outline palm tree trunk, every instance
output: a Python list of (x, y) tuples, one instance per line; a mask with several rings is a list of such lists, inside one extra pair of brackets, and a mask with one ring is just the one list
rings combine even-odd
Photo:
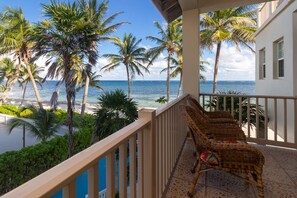
[(126, 66), (127, 79), (128, 81), (127, 80), (128, 86), (128, 97), (130, 100), (130, 78), (128, 66), (127, 64)]
[(22, 100), (20, 104), (21, 107), (23, 104), (26, 92), (27, 84), (28, 86), (28, 81), (26, 81), (25, 86), (23, 91)]
[(217, 46), (216, 55), (215, 63), (214, 72), (213, 87), (213, 94), (215, 94), (216, 93), (217, 81), (218, 67), (219, 63), (219, 59), (221, 48), (221, 42), (218, 42)]
[(183, 80), (182, 71), (180, 74), (180, 79), (178, 91), (177, 97), (179, 97), (181, 92), (182, 80)]
[(58, 88), (57, 91), (58, 96), (59, 94), (59, 93), (61, 90), (63, 83), (61, 83)]
[(167, 70), (167, 80), (166, 84), (167, 90), (166, 89), (167, 98), (166, 96), (167, 102), (168, 104), (170, 97), (170, 66), (171, 54), (169, 51), (168, 55)]
[(81, 113), (81, 118), (85, 117), (84, 116), (86, 105), (88, 93), (89, 87), (89, 82), (90, 80), (88, 75), (86, 75), (86, 79), (84, 93), (82, 100)]
[(75, 95), (75, 83), (73, 80), (73, 76), (75, 75), (75, 71), (72, 71), (71, 72), (69, 63), (70, 63), (69, 59), (65, 58), (64, 57), (65, 65), (65, 71), (64, 75), (65, 79), (65, 84), (67, 99), (67, 115), (68, 135), (68, 156), (69, 158), (74, 155), (74, 143), (73, 124), (74, 109)]
[(25, 125), (23, 125), (23, 148), (25, 148)]
[(2, 105), (2, 103), (6, 100), (13, 89), (20, 75), (20, 69), (22, 65), (21, 66), (21, 62), (20, 58), (18, 58), (19, 62), (18, 66), (16, 70), (15, 78), (14, 79), (10, 84), (10, 86), (7, 92), (5, 93), (4, 94), (0, 101), (0, 105)]
[(36, 83), (32, 74), (31, 69), (29, 64), (28, 59), (27, 57), (24, 57), (24, 59), (26, 67), (28, 73), (33, 87), (37, 101), (38, 104), (40, 109), (43, 109), (43, 107), (39, 94), (36, 84)]

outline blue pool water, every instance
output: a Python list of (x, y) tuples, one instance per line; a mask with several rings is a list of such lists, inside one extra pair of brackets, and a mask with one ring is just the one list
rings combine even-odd
[[(85, 196), (88, 192), (88, 172), (86, 171), (76, 178), (76, 197), (79, 198), (85, 198)], [(106, 158), (104, 158), (100, 160), (98, 164), (99, 178), (99, 182), (98, 187), (100, 192), (106, 188)], [(50, 198), (62, 198), (62, 189), (59, 191)]]

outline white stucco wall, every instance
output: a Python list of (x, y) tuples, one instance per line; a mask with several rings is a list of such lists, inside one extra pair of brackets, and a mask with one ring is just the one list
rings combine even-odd
[[(256, 94), (265, 95), (292, 96), (297, 95), (297, 91), (294, 90), (294, 86), (297, 81), (294, 74), (296, 73), (293, 68), (293, 47), (297, 48), (297, 46), (294, 46), (293, 39), (293, 14), (297, 7), (297, 1), (293, 1), (290, 5), (278, 14), (269, 24), (264, 23), (265, 27), (260, 28), (255, 37), (256, 43)], [(285, 77), (280, 79), (273, 79), (273, 46), (274, 42), (283, 37), (284, 43), (284, 49), (285, 71)], [(259, 50), (263, 49), (265, 47), (266, 57), (266, 79), (259, 79)], [(276, 14), (286, 4), (291, 1), (287, 0), (283, 2), (284, 5), (278, 7), (274, 14)], [(295, 36), (297, 36), (295, 31)]]
[[(270, 17), (259, 29), (256, 34), (255, 41), (256, 39), (256, 94), (259, 95), (288, 96), (297, 96), (297, 29), (297, 1), (285, 0), (281, 4)], [(274, 54), (274, 42), (282, 38), (283, 38), (284, 44), (284, 71), (285, 73), (283, 78), (275, 78), (273, 72), (274, 62), (276, 54)], [(293, 101), (287, 101), (288, 135), (288, 139), (290, 142), (294, 140), (294, 110)], [(282, 100), (278, 100), (277, 105), (277, 131), (280, 136), (283, 137), (284, 121), (284, 104)], [(265, 47), (266, 59), (266, 78), (260, 79), (259, 51)], [(274, 130), (275, 119), (274, 114), (274, 100), (269, 100), (268, 108), (269, 122), (269, 127)]]

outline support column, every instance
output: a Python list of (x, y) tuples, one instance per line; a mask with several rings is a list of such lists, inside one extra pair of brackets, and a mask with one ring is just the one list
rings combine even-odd
[(197, 9), (192, 10), (183, 11), (183, 76), (183, 94), (189, 94), (196, 98), (199, 96), (200, 90), (200, 33), (200, 22), (199, 13)]

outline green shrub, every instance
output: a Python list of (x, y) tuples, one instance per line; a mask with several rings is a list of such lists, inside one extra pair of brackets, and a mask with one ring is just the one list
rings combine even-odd
[(20, 108), (17, 107), (12, 105), (10, 105), (4, 104), (0, 106), (0, 113), (1, 113), (14, 116), (18, 116), (20, 112)]
[[(63, 136), (58, 136), (47, 142), (27, 147), (18, 151), (12, 151), (4, 153), (0, 155), (0, 195), (5, 193), (13, 189), (31, 179), (51, 168), (65, 160), (66, 160), (68, 155), (67, 148), (68, 141), (67, 140), (67, 135)], [(74, 134), (75, 152), (77, 153), (90, 146), (91, 144), (91, 134), (90, 130), (85, 129), (77, 132)]]
[(30, 118), (34, 115), (33, 114), (32, 110), (28, 109), (26, 109), (24, 110), (19, 113), (19, 117), (26, 118)]

